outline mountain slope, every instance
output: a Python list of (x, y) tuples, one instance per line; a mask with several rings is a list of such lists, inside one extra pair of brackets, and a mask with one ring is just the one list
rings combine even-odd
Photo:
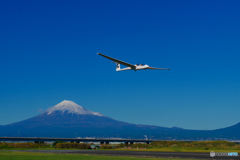
[(76, 136), (79, 137), (96, 137), (100, 138), (114, 137), (143, 139), (145, 134), (146, 135), (151, 138), (156, 139), (196, 139), (212, 139), (219, 138), (236, 139), (240, 139), (240, 123), (233, 126), (221, 129), (213, 130), (209, 131), (199, 130), (187, 130), (175, 127), (171, 128), (147, 125), (138, 125), (115, 120), (100, 113), (94, 112), (82, 107), (71, 101), (66, 101), (66, 100), (48, 109), (43, 113), (31, 118), (18, 122), (3, 126), (0, 126), (0, 136), (11, 136), (32, 137), (67, 137), (72, 138)]

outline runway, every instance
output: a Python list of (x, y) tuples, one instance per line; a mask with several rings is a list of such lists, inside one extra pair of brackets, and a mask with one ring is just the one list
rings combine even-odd
[(11, 151), (30, 152), (50, 153), (65, 154), (78, 154), (97, 155), (117, 156), (142, 157), (163, 158), (179, 158), (202, 159), (240, 159), (240, 156), (220, 156), (210, 157), (210, 153), (206, 153), (190, 152), (165, 152), (145, 151), (127, 151), (129, 150), (124, 151), (114, 150), (13, 150)]

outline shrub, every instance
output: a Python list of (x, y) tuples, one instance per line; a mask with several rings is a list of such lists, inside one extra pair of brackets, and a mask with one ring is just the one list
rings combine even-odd
[(91, 149), (90, 145), (89, 144), (81, 143), (57, 143), (55, 146), (55, 148), (68, 149)]
[(42, 143), (44, 144), (38, 144), (27, 142), (29, 143), (0, 143), (0, 147), (1, 149), (6, 148), (50, 148), (50, 145), (46, 144)]
[(62, 141), (55, 141), (52, 145), (54, 148), (56, 144), (59, 143), (66, 143)]
[(103, 149), (113, 149), (113, 147), (109, 145), (103, 144), (102, 144), (100, 148)]
[(169, 147), (178, 147), (178, 145), (177, 144), (173, 144)]
[(130, 145), (131, 148), (148, 148), (152, 146), (149, 144), (145, 144), (138, 143)]
[(5, 144), (0, 144), (0, 149), (1, 149), (14, 148)]
[(125, 144), (121, 143), (117, 146), (120, 148), (124, 148), (125, 146)]

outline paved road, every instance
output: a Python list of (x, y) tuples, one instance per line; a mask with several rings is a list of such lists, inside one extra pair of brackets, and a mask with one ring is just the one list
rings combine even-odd
[(162, 157), (169, 158), (183, 158), (202, 159), (229, 159), (227, 160), (234, 159), (240, 159), (240, 156), (215, 156), (214, 158), (210, 157), (210, 153), (206, 153), (188, 152), (163, 152), (143, 151), (131, 151), (125, 150), (127, 151), (109, 150), (14, 150), (12, 151), (31, 152), (51, 153), (68, 154), (80, 154), (99, 155), (119, 156), (132, 156), (137, 157), (135, 156), (144, 157), (164, 158)]

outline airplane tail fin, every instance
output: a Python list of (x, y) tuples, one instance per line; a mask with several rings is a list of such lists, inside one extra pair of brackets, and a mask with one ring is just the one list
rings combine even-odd
[(119, 71), (120, 69), (120, 64), (118, 63), (116, 63), (116, 71)]

